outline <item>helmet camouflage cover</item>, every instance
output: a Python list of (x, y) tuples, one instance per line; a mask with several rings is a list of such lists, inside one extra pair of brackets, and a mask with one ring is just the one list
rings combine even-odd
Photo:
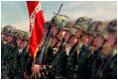
[(77, 28), (78, 28), (84, 31), (87, 31), (92, 20), (92, 19), (85, 16), (86, 17), (81, 17), (76, 20), (74, 27)]
[(57, 15), (52, 18), (53, 24), (54, 24), (64, 27), (67, 22), (71, 20), (70, 19), (68, 16), (64, 15)]
[(24, 37), (24, 32), (20, 30), (17, 30), (16, 37), (16, 38), (20, 38), (23, 39)]
[(108, 31), (111, 32), (117, 32), (117, 19), (113, 19), (115, 20), (110, 21), (108, 27)]
[(8, 33), (10, 33), (7, 35), (16, 36), (16, 32), (17, 34), (16, 29), (11, 29), (11, 31), (10, 29)]
[(29, 40), (29, 39), (31, 35), (31, 33), (29, 32), (24, 32), (24, 36), (23, 39), (25, 40)]
[(106, 40), (108, 37), (108, 22), (104, 21), (106, 22), (102, 22), (102, 24), (101, 24), (97, 27), (97, 31), (95, 31), (97, 35), (98, 34), (102, 35)]
[(75, 22), (76, 21), (71, 21), (73, 20), (69, 21), (68, 21), (65, 26), (67, 28), (72, 28)]
[(9, 35), (10, 30), (16, 29), (10, 25), (6, 25), (3, 29), (3, 33), (7, 35)]

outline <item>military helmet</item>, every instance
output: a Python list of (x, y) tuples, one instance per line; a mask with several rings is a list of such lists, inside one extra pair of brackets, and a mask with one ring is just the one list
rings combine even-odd
[(117, 38), (117, 26), (108, 26), (108, 32), (111, 33)]
[(16, 28), (10, 25), (8, 25), (4, 26), (8, 28), (8, 30), (14, 29)]
[(100, 21), (94, 21), (90, 23), (88, 30), (91, 31), (96, 31), (97, 27), (103, 22)]
[(87, 29), (86, 33), (93, 34), (94, 36), (99, 35), (103, 36), (105, 40), (106, 38), (107, 40), (108, 36), (107, 23), (108, 22), (95, 21), (93, 21), (89, 26), (88, 31)]
[(8, 35), (12, 36), (16, 36), (16, 32), (17, 34), (16, 29), (11, 29), (13, 30), (9, 30), (8, 34), (9, 33)]
[(109, 22), (109, 26), (117, 26), (117, 19), (115, 19)]
[(97, 27), (97, 31), (102, 32), (107, 32), (108, 31), (107, 27), (108, 29), (108, 22), (106, 21), (104, 22), (103, 22)]
[(117, 32), (117, 19), (113, 19), (115, 20), (110, 21), (108, 27), (108, 31), (111, 32)]
[(72, 36), (73, 34), (74, 36), (75, 32), (72, 28), (64, 28), (66, 27), (62, 28), (62, 30), (67, 31), (69, 31)]
[(29, 32), (24, 32), (24, 36), (23, 39), (25, 40), (29, 40), (29, 39), (31, 35), (31, 33)]
[(64, 27), (67, 22), (71, 20), (70, 19), (68, 16), (64, 15), (55, 15), (52, 19), (52, 23), (60, 26)]
[(86, 17), (81, 17), (77, 19), (74, 25), (74, 27), (78, 29), (78, 28), (84, 31), (87, 31), (92, 20), (92, 19), (85, 16)]
[(117, 26), (108, 26), (108, 29), (107, 27), (108, 32), (117, 32)]
[(15, 28), (11, 26), (7, 26), (8, 28), (8, 35), (13, 36), (15, 36), (16, 32), (16, 29)]
[(102, 22), (102, 24), (100, 24), (97, 28), (96, 32), (94, 33), (102, 35), (106, 40), (108, 37), (108, 22), (106, 21), (107, 22)]
[(20, 38), (23, 39), (24, 37), (24, 32), (20, 30), (17, 30), (16, 37), (16, 38)]
[(7, 35), (8, 34), (8, 30), (5, 26), (3, 29), (3, 33)]
[(94, 21), (92, 22), (91, 22), (87, 31), (87, 32), (91, 34), (96, 35), (96, 32), (98, 34), (97, 28), (101, 23), (101, 21)]
[(3, 33), (7, 35), (9, 35), (9, 31), (15, 29), (15, 28), (10, 25), (6, 25), (3, 30)]
[(74, 23), (75, 22), (69, 21), (68, 21), (62, 29), (65, 30), (70, 31), (71, 33), (71, 29)]
[(70, 31), (72, 35), (75, 35), (75, 32), (77, 32), (77, 29), (75, 28), (70, 28)]
[(100, 35), (104, 37), (104, 39), (106, 39), (107, 41), (108, 37), (108, 33), (106, 32), (96, 32), (95, 35)]
[(75, 22), (76, 21), (71, 21), (73, 20), (69, 21), (68, 21), (65, 26), (65, 28), (72, 28)]

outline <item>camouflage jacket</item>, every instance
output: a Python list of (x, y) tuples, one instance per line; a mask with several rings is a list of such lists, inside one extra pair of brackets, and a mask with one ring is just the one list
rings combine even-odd
[(99, 78), (106, 79), (116, 79), (117, 77), (117, 53), (116, 55), (117, 51), (115, 51), (115, 55), (112, 55), (112, 52), (111, 54), (107, 61), (106, 62), (106, 63), (102, 69), (101, 70), (101, 74), (99, 74)]
[(74, 78), (75, 68), (75, 67), (77, 63), (78, 57), (79, 53), (78, 55), (78, 50), (81, 49), (82, 45), (82, 44), (79, 43), (79, 44), (74, 45), (70, 51), (67, 61), (67, 78)]
[(53, 61), (51, 65), (52, 66), (50, 70), (50, 72), (53, 76), (53, 77), (57, 79), (64, 78), (65, 78), (67, 73), (66, 74), (67, 70), (66, 72), (67, 68), (66, 70), (67, 57), (65, 47), (61, 48), (61, 49), (56, 57)]
[(88, 58), (90, 54), (91, 50), (91, 46), (86, 46), (88, 47), (84, 47), (85, 51), (81, 51), (80, 53), (81, 55), (79, 59), (78, 60), (77, 64), (75, 68), (76, 74), (75, 73), (75, 78), (79, 78), (83, 79), (88, 78), (86, 79), (90, 78), (90, 75), (88, 69)]
[(97, 77), (98, 69), (99, 67), (100, 69), (100, 65), (103, 64), (104, 64), (104, 56), (102, 52), (101, 51), (97, 53), (97, 56), (94, 60), (92, 64), (91, 71), (92, 75), (91, 73), (93, 79), (99, 78)]

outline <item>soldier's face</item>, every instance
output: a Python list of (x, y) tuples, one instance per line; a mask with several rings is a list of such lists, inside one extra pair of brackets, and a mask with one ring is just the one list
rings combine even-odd
[(56, 38), (52, 38), (51, 41), (51, 45), (53, 46), (57, 43), (57, 39)]
[(108, 42), (113, 46), (116, 40), (116, 37), (112, 34), (114, 33), (109, 33), (108, 38)]
[(89, 44), (93, 41), (94, 37), (95, 36), (89, 35), (88, 36), (89, 39), (88, 44)]
[(110, 54), (112, 50), (111, 44), (107, 41), (106, 43), (105, 41), (105, 43), (102, 50), (105, 56), (108, 57)]
[(51, 31), (53, 36), (55, 36), (57, 34), (58, 30), (59, 29), (55, 26), (52, 26)]
[(1, 39), (4, 40), (4, 34), (2, 32), (1, 37)]
[(58, 39), (59, 38), (61, 41), (64, 37), (66, 32), (63, 30), (62, 29), (59, 33)]
[(7, 42), (10, 43), (13, 41), (13, 37), (12, 36), (8, 36), (8, 38)]
[(71, 35), (70, 36), (70, 31), (66, 31), (65, 35), (64, 36), (66, 37), (64, 37), (66, 41), (68, 41)]
[(22, 46), (22, 39), (18, 38), (17, 37), (16, 44), (17, 42), (17, 46)]
[(8, 40), (8, 36), (6, 35), (4, 35), (4, 40), (7, 41)]
[(88, 35), (83, 35), (80, 41), (81, 42), (86, 46), (88, 45), (89, 40)]
[(74, 36), (70, 38), (69, 43), (71, 47), (76, 44), (76, 43), (78, 40), (76, 36)]
[(92, 45), (96, 48), (97, 48), (101, 47), (104, 41), (103, 37), (99, 35), (95, 38), (95, 39)]
[(82, 32), (79, 28), (76, 33), (75, 31), (75, 35), (79, 38), (81, 36)]
[(27, 40), (23, 40), (22, 42), (23, 46), (23, 48), (26, 48), (28, 44), (28, 41)]

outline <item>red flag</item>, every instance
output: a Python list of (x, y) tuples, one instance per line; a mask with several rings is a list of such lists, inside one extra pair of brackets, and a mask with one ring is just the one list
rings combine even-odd
[(28, 8), (29, 15), (30, 25), (30, 30), (31, 34), (30, 41), (29, 51), (32, 55), (33, 57), (35, 53), (37, 48), (38, 48), (38, 46), (40, 43), (43, 36), (44, 29), (43, 26), (45, 22), (44, 19), (43, 13), (41, 8), (40, 3), (39, 1), (26, 1)]

